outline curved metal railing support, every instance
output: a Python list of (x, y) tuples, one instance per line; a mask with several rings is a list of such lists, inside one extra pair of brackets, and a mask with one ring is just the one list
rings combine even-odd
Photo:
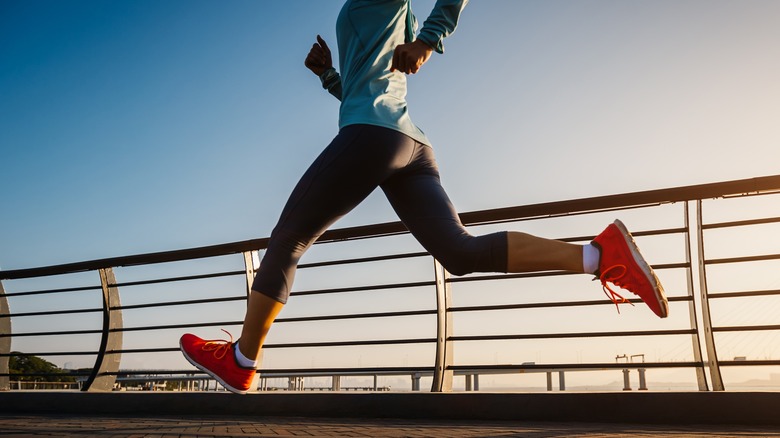
[(704, 335), (712, 384), (714, 391), (721, 391), (725, 390), (720, 370), (719, 361), (717, 355), (712, 325), (707, 284), (706, 267), (706, 262), (704, 250), (703, 222), (702, 213), (702, 200), (697, 200), (697, 208), (696, 212), (697, 224), (698, 256), (702, 313), (702, 317), (704, 326)]
[(120, 299), (115, 277), (112, 268), (100, 268), (99, 272), (102, 289), (103, 323), (100, 348), (92, 371), (82, 389), (84, 391), (111, 391), (114, 386), (121, 359), (122, 340), (123, 339), (121, 330), (123, 326)]
[(686, 274), (687, 292), (690, 299), (688, 303), (690, 322), (690, 327), (696, 332), (692, 336), (692, 349), (695, 362), (699, 363), (702, 365), (695, 368), (698, 388), (701, 391), (708, 391), (709, 387), (705, 371), (706, 369), (703, 359), (701, 343), (701, 333), (696, 315), (698, 315), (694, 298), (694, 287), (692, 257), (689, 202), (685, 202), (684, 207), (685, 246), (686, 263), (688, 266), (686, 270)]
[(1, 281), (0, 282), (0, 335), (5, 335), (0, 338), (0, 391), (5, 391), (10, 389), (9, 370), (9, 365), (11, 345), (12, 340), (10, 336), (12, 332), (10, 313), (10, 309), (8, 303)]
[(451, 294), (450, 285), (448, 281), (449, 274), (439, 261), (434, 259), (437, 305), (437, 329), (435, 362), (433, 380), (431, 392), (450, 392), (452, 388), (453, 372), (451, 368), (453, 361), (453, 344), (451, 340), (452, 332), (452, 316), (449, 310), (451, 299)]
[(258, 250), (243, 251), (243, 254), (246, 278), (247, 284), (247, 297), (249, 297), (256, 272), (259, 267), (259, 263), (260, 257)]

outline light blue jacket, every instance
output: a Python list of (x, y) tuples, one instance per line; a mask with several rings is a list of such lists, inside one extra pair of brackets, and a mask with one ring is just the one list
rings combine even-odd
[[(382, 126), (399, 131), (422, 143), (431, 145), (426, 136), (410, 119), (406, 99), (407, 86), (405, 73), (390, 71), (395, 46), (414, 40), (417, 27), (417, 22), (411, 9), (410, 0), (347, 0), (340, 13), (336, 25), (341, 76), (332, 68), (321, 75), (323, 87), (340, 100), (339, 128), (356, 124), (368, 124)], [(443, 53), (442, 41), (454, 31), (461, 13), (468, 0), (438, 0), (417, 37), (439, 53)]]

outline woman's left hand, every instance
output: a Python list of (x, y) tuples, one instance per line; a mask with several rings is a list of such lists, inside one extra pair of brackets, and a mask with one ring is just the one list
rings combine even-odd
[(416, 74), (422, 66), (430, 57), (433, 51), (433, 49), (419, 39), (413, 42), (399, 45), (395, 48), (391, 67), (391, 71), (399, 71), (408, 74)]

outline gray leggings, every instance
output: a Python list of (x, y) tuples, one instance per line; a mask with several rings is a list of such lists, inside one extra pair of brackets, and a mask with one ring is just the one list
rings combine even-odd
[(336, 137), (307, 170), (293, 191), (270, 238), (268, 246), (251, 288), (284, 304), (288, 299), (299, 259), (308, 248), (338, 219), (353, 209), (377, 187), (381, 187), (400, 219), (419, 242), (452, 274), (463, 275), (473, 272), (507, 272), (507, 239), (505, 231), (476, 237), (469, 234), (460, 221), (456, 211), (441, 185), (438, 169), (432, 149), (395, 130), (371, 125), (351, 125), (341, 129)]

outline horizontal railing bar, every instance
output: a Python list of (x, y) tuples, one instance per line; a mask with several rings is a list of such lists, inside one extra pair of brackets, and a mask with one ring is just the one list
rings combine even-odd
[(102, 290), (102, 286), (86, 286), (84, 287), (78, 287), (68, 288), (54, 289), (34, 291), (16, 292), (11, 292), (3, 294), (0, 294), (0, 297), (13, 297), (35, 295), (60, 293), (75, 292), (93, 290)]
[(338, 341), (316, 342), (295, 343), (277, 344), (267, 344), (263, 346), (263, 349), (283, 348), (327, 347), (354, 346), (385, 345), (411, 344), (428, 343), (436, 343), (436, 338), (418, 338), (416, 339), (396, 339), (374, 340), (350, 341)]
[(617, 207), (632, 206), (640, 206), (650, 204), (682, 202), (692, 200), (716, 198), (730, 195), (758, 193), (780, 189), (780, 175), (716, 183), (630, 193), (522, 206), (495, 209), (461, 214), (462, 221), (466, 224), (484, 223), (507, 218), (520, 218), (587, 211), (595, 211)]
[(301, 317), (279, 318), (274, 323), (295, 322), (324, 321), (331, 320), (354, 319), (374, 318), (397, 317), (411, 316), (430, 315), (436, 315), (437, 311), (433, 310), (399, 311), (391, 312), (367, 313), (363, 314), (345, 314), (333, 315), (315, 316)]
[(129, 376), (134, 376), (138, 375), (143, 376), (165, 376), (182, 374), (191, 375), (202, 376), (209, 379), (208, 375), (201, 371), (193, 368), (194, 369), (182, 370), (156, 370), (152, 369), (148, 370), (122, 370), (103, 373), (106, 375), (111, 375), (120, 377)]
[(780, 325), (754, 325), (750, 326), (730, 326), (712, 327), (712, 332), (732, 332), (755, 331), (780, 330)]
[(597, 213), (606, 213), (657, 207), (666, 204), (670, 202), (655, 202), (646, 204), (606, 208), (602, 208), (594, 210), (586, 210), (571, 212), (553, 213), (549, 214), (537, 215), (515, 218), (509, 217), (497, 220), (486, 222), (478, 222), (466, 224), (468, 226), (475, 226), (473, 227), (513, 223), (517, 223), (533, 221), (543, 219), (557, 218), (564, 217), (568, 218), (575, 217)]
[(76, 351), (74, 352), (43, 352), (23, 353), (19, 352), (7, 353), (0, 353), (0, 357), (23, 356), (37, 356), (42, 357), (51, 356), (88, 355), (96, 355), (100, 352), (96, 351)]
[(110, 310), (129, 310), (156, 307), (164, 307), (184, 305), (203, 304), (210, 303), (247, 300), (246, 294), (241, 296), (225, 297), (206, 299), (200, 299), (177, 301), (154, 303), (137, 304), (131, 305), (115, 306), (110, 308)]
[(126, 354), (149, 353), (154, 353), (181, 352), (180, 348), (176, 347), (161, 347), (159, 348), (153, 348), (131, 349), (109, 350), (105, 354)]
[[(601, 300), (575, 301), (551, 302), (541, 302), (513, 304), (490, 305), (478, 306), (461, 306), (451, 307), (446, 310), (454, 312), (488, 311), (545, 308), (570, 307), (581, 307), (599, 305), (605, 305), (614, 306), (614, 303), (608, 300), (603, 299)], [(688, 296), (667, 297), (668, 302), (685, 301), (690, 301), (693, 299)], [(634, 304), (641, 304), (642, 300), (638, 298), (626, 300)]]
[[(269, 344), (264, 345), (263, 349), (305, 348), (318, 347), (366, 346), (375, 345), (423, 344), (421, 343), (436, 343), (436, 338), (420, 338), (416, 339), (395, 339), (373, 340), (351, 341), (336, 341), (314, 342), (297, 343)], [(125, 349), (119, 350), (110, 350), (106, 352), (107, 354), (118, 353), (124, 354), (143, 353), (148, 353), (171, 352), (179, 351), (179, 348), (164, 348)]]
[(640, 362), (618, 363), (587, 363), (569, 364), (565, 363), (561, 364), (557, 363), (545, 364), (527, 364), (515, 365), (511, 364), (493, 365), (454, 365), (446, 367), (448, 370), (459, 371), (500, 371), (504, 370), (508, 371), (549, 370), (582, 370), (605, 369), (649, 368), (667, 368), (700, 367), (700, 362)]
[(597, 332), (567, 333), (533, 334), (492, 335), (479, 335), (455, 336), (447, 337), (451, 341), (480, 341), (503, 340), (551, 339), (572, 338), (609, 337), (634, 336), (648, 336), (691, 335), (697, 333), (694, 329), (682, 329), (678, 330), (633, 331)]
[(769, 224), (774, 223), (780, 223), (780, 217), (775, 217), (771, 218), (767, 218), (747, 220), (733, 221), (717, 223), (707, 224), (702, 225), (702, 229), (706, 230), (711, 229), (746, 226), (753, 225)]
[[(436, 314), (436, 310), (419, 310), (417, 311), (406, 311), (354, 314), (329, 315), (301, 317), (281, 318), (276, 320), (275, 323), (283, 323), (352, 319), (357, 319), (378, 318), (429, 315)], [(108, 330), (112, 332), (151, 331), (159, 330), (189, 328), (242, 325), (243, 321), (222, 321), (224, 322), (195, 323), (164, 325), (129, 327), (118, 328)]]
[(101, 334), (103, 330), (73, 330), (69, 331), (40, 332), (28, 332), (16, 333), (0, 334), (0, 338), (30, 337), (39, 336), (73, 335), (94, 334)]
[[(396, 373), (401, 374), (424, 373), (432, 373), (433, 367), (423, 367), (390, 367), (332, 368), (284, 369), (262, 369), (257, 371), (264, 377), (268, 374), (296, 375), (301, 374), (312, 376), (317, 374), (322, 375), (338, 375), (349, 374), (354, 375), (389, 374)], [(159, 376), (163, 378), (170, 375), (185, 375), (202, 376), (205, 378), (211, 378), (204, 373), (194, 368), (187, 370), (121, 370), (114, 372), (106, 372), (105, 375), (111, 375), (120, 377), (137, 375), (142, 376)]]
[[(495, 280), (503, 280), (529, 278), (552, 277), (557, 276), (580, 275), (587, 275), (581, 273), (569, 271), (536, 271), (534, 272), (507, 274), (499, 274), (479, 275), (460, 277), (452, 277), (447, 279), (446, 282), (451, 283), (480, 281)], [(688, 268), (691, 264), (684, 262), (679, 263), (673, 263), (652, 265), (653, 270), (662, 270), (671, 269)]]
[(65, 310), (51, 311), (29, 312), (18, 313), (8, 314), (0, 314), (0, 318), (19, 317), (39, 316), (60, 315), (66, 314), (89, 313), (96, 313), (104, 311), (102, 308), (94, 308), (92, 309), (77, 309)]
[(265, 249), (269, 238), (263, 238), (201, 247), (143, 254), (108, 258), (43, 267), (16, 270), (0, 271), (0, 279), (16, 279), (40, 277), (92, 271), (112, 267), (126, 267), (173, 262), (230, 255), (252, 250)]
[(292, 369), (263, 369), (259, 371), (261, 378), (275, 378), (277, 374), (282, 376), (293, 375), (304, 375), (312, 377), (338, 375), (349, 375), (358, 376), (378, 374), (392, 375), (399, 374), (433, 373), (434, 367), (386, 367), (364, 368), (326, 368)]
[[(639, 207), (647, 205), (673, 203), (693, 200), (717, 198), (732, 195), (757, 194), (780, 190), (780, 175), (775, 175), (747, 179), (603, 196), (462, 213), (460, 217), (464, 225), (495, 223), (506, 220), (571, 214), (579, 212), (594, 212), (621, 207)], [(110, 267), (135, 266), (237, 254), (247, 251), (265, 249), (268, 243), (268, 238), (264, 238), (195, 248), (110, 258), (81, 262), (34, 268), (0, 271), (0, 279), (6, 280), (47, 276), (89, 271)], [(339, 241), (404, 233), (408, 232), (400, 221), (330, 230), (325, 232), (317, 242)]]
[(165, 283), (213, 278), (225, 277), (230, 276), (245, 275), (246, 271), (242, 270), (240, 271), (231, 271), (216, 273), (205, 274), (175, 277), (127, 282), (113, 284), (109, 284), (109, 287), (120, 287), (144, 285)]
[(759, 261), (780, 260), (780, 254), (771, 254), (767, 255), (749, 256), (742, 257), (738, 257), (715, 259), (708, 259), (704, 261), (706, 265), (725, 264), (735, 263), (754, 262)]
[(120, 332), (143, 331), (150, 331), (172, 329), (190, 328), (211, 327), (220, 327), (240, 325), (243, 324), (243, 321), (229, 321), (227, 322), (219, 322), (197, 323), (176, 324), (168, 325), (126, 327), (109, 329), (109, 332)]
[(471, 282), (475, 281), (498, 280), (545, 277), (576, 275), (582, 275), (581, 273), (565, 271), (540, 271), (536, 272), (511, 274), (478, 275), (459, 277), (451, 277), (445, 280), (449, 283)]
[(780, 295), (780, 290), (776, 289), (777, 290), (762, 290), (754, 291), (732, 292), (710, 293), (708, 294), (708, 298), (712, 299), (723, 298), (746, 297), (765, 296)]
[(381, 290), (405, 288), (429, 286), (435, 286), (435, 281), (424, 281), (422, 282), (398, 283), (393, 284), (375, 285), (350, 287), (326, 289), (314, 290), (291, 292), (290, 296), (299, 296), (323, 294), (336, 293), (342, 293), (375, 290)]
[[(683, 227), (676, 228), (671, 228), (654, 230), (638, 231), (631, 231), (632, 236), (637, 237), (655, 236), (660, 235), (677, 234), (684, 233), (688, 231), (688, 229)], [(567, 242), (589, 242), (595, 239), (596, 235), (587, 235), (589, 236), (570, 237), (562, 238), (558, 238), (554, 240), (557, 240)]]
[(780, 365), (780, 360), (732, 360), (728, 361), (719, 361), (719, 366), (776, 366)]
[(298, 269), (313, 268), (349, 264), (390, 260), (430, 256), (429, 252), (416, 252), (414, 253), (395, 254), (384, 256), (377, 256), (360, 258), (356, 258), (328, 261), (303, 264), (298, 265)]
[[(61, 373), (0, 373), (0, 377), (67, 377), (90, 376), (90, 370), (82, 371), (76, 371), (66, 370)], [(23, 383), (37, 383), (41, 384), (52, 383), (67, 383), (74, 384), (78, 382), (48, 382), (26, 381), (20, 381)]]

